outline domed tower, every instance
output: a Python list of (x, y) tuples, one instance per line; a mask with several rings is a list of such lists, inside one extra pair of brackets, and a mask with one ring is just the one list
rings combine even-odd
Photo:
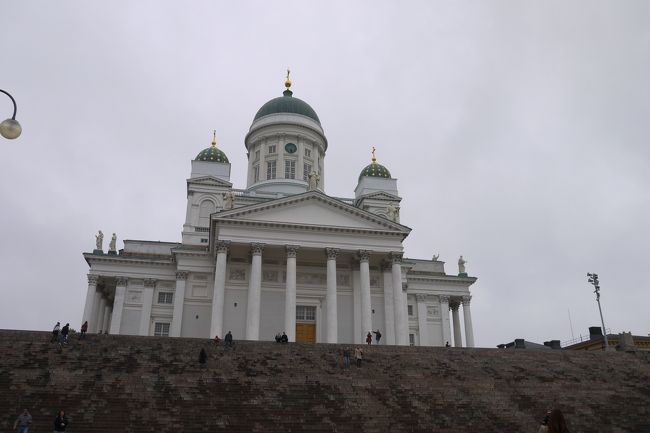
[(200, 245), (207, 246), (209, 231), (209, 225), (210, 215), (224, 207), (224, 194), (232, 189), (230, 178), (231, 165), (225, 153), (217, 147), (215, 131), (211, 146), (201, 151), (191, 163), (192, 167), (190, 177), (187, 181), (187, 204), (186, 219), (182, 233), (183, 243), (187, 245)]
[(254, 191), (276, 193), (287, 195), (302, 193), (308, 190), (310, 175), (314, 176), (318, 189), (323, 190), (324, 180), (324, 159), (327, 148), (327, 141), (318, 116), (311, 106), (302, 100), (293, 96), (288, 70), (283, 96), (272, 99), (263, 105), (256, 114), (249, 131), (245, 138), (245, 144), (248, 154), (247, 190)]
[(375, 154), (375, 149), (373, 146), (371, 163), (364, 168), (359, 175), (357, 187), (355, 189), (355, 205), (363, 209), (391, 220), (399, 223), (399, 204), (401, 199), (398, 194), (397, 183), (397, 179), (392, 178), (388, 169), (384, 166), (378, 163)]

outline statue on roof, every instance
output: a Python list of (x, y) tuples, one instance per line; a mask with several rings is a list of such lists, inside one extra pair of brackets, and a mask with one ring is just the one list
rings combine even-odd
[(229, 191), (223, 194), (224, 208), (226, 210), (233, 209), (234, 207), (235, 194), (231, 191)]
[(397, 207), (392, 204), (389, 204), (387, 208), (388, 219), (394, 222), (399, 222), (399, 207)]
[(97, 235), (95, 235), (96, 239), (96, 249), (101, 251), (102, 249), (103, 251), (103, 240), (104, 236), (101, 230), (99, 230)]
[(117, 238), (115, 233), (113, 233), (109, 245), (109, 252), (116, 252), (116, 242)]
[(320, 180), (320, 176), (314, 171), (313, 171), (308, 175), (309, 181), (309, 191), (316, 190), (318, 187)]
[(432, 261), (438, 261), (439, 255), (440, 254), (434, 254), (432, 258)]
[(458, 261), (458, 265), (459, 275), (462, 274), (467, 274), (466, 271), (465, 265), (467, 262), (463, 257), (461, 254)]

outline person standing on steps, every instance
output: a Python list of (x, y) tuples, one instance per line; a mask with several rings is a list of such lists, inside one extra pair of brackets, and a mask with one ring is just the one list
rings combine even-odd
[(60, 410), (57, 416), (54, 421), (54, 433), (60, 433), (65, 432), (67, 427), (69, 423), (64, 411)]
[(85, 337), (88, 327), (88, 321), (85, 321), (82, 325), (80, 329), (80, 339), (85, 339)]
[(58, 340), (58, 336), (60, 331), (60, 322), (57, 322), (52, 331), (52, 335), (51, 342), (55, 342)]
[(32, 417), (29, 413), (25, 408), (21, 415), (19, 415), (14, 424), (13, 429), (18, 433), (28, 433), (30, 426), (32, 422)]
[(205, 368), (206, 366), (207, 358), (207, 354), (204, 348), (202, 348), (199, 354), (199, 363), (201, 368)]
[(449, 341), (447, 341), (445, 345), (445, 347), (449, 348), (450, 346)]
[(379, 329), (378, 329), (375, 331), (372, 332), (375, 334), (375, 340), (377, 345), (381, 344), (380, 343), (380, 340), (382, 336)]
[(369, 345), (371, 345), (372, 341), (372, 335), (370, 331), (367, 334), (366, 339), (366, 343)]
[(225, 340), (225, 346), (228, 347), (233, 347), (233, 339), (231, 331), (228, 331), (228, 332), (225, 337), (224, 342)]
[(65, 323), (67, 324), (61, 328), (61, 343), (63, 344), (67, 344), (68, 340), (69, 328), (69, 323)]
[(363, 352), (361, 348), (360, 347), (356, 347), (355, 350), (355, 356), (357, 368), (360, 368), (361, 366), (362, 361), (363, 357)]
[(280, 342), (283, 343), (288, 343), (288, 335), (287, 337), (286, 332), (283, 332), (281, 337), (280, 338)]
[(351, 368), (350, 367), (350, 351), (349, 347), (345, 346), (343, 349), (344, 368), (347, 369)]

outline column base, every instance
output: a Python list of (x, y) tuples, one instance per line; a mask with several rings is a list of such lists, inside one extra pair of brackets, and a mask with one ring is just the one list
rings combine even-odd
[(115, 251), (108, 251), (108, 255), (117, 255), (117, 252)]
[(98, 255), (102, 255), (104, 254), (103, 250), (98, 249), (94, 249), (93, 252), (93, 254)]
[(468, 277), (468, 274), (466, 273), (460, 273), (459, 272), (458, 277)]

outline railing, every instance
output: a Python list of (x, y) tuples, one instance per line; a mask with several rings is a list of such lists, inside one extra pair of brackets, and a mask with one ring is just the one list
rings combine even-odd
[(194, 231), (197, 232), (209, 232), (209, 227), (194, 227)]
[[(590, 340), (590, 336), (589, 334), (585, 335), (580, 334), (579, 337), (576, 337), (572, 339), (564, 341), (561, 343), (561, 347), (564, 347), (579, 343), (584, 341), (588, 341)], [(609, 328), (607, 329), (606, 329), (605, 333), (609, 335), (611, 333), (611, 329)]]

